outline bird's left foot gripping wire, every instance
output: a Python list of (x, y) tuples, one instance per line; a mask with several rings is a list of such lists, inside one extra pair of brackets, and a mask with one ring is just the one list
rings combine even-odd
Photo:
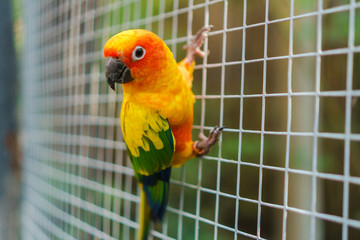
[(225, 127), (214, 127), (210, 132), (209, 136), (207, 137), (202, 133), (199, 134), (199, 136), (200, 140), (195, 142), (194, 145), (194, 150), (197, 156), (202, 156), (208, 153), (213, 145), (217, 142), (219, 136), (222, 132), (224, 128)]
[(190, 66), (193, 62), (196, 54), (201, 57), (203, 57), (205, 56), (205, 52), (200, 49), (204, 41), (207, 36), (207, 33), (214, 27), (211, 25), (207, 26), (203, 26), (196, 34), (194, 38), (191, 42), (191, 43), (184, 46), (184, 49), (188, 51), (187, 52), (186, 60)]

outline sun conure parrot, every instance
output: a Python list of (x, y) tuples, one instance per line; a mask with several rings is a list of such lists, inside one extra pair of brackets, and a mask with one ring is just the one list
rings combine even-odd
[(155, 222), (163, 218), (168, 200), (170, 175), (172, 166), (179, 166), (195, 156), (201, 156), (209, 152), (211, 146), (215, 144), (223, 128), (214, 128), (206, 138), (203, 134), (199, 134), (200, 141), (192, 141), (193, 106), (195, 99), (191, 90), (193, 78), (193, 72), (195, 53), (203, 57), (205, 53), (200, 48), (211, 27), (203, 27), (196, 35), (192, 42), (186, 46), (187, 52), (186, 58), (177, 64), (172, 53), (165, 43), (155, 34), (149, 31), (137, 29), (120, 32), (107, 41), (103, 50), (104, 55), (107, 59), (106, 64), (106, 78), (110, 87), (115, 91), (115, 82), (123, 85), (123, 99), (120, 119), (123, 136), (136, 177), (142, 189), (140, 204), (139, 230), (138, 239), (147, 239), (150, 226), (150, 219)]

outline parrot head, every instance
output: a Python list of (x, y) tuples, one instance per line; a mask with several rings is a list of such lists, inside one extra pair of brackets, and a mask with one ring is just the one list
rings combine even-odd
[(158, 79), (153, 76), (163, 71), (169, 61), (172, 61), (173, 57), (170, 51), (164, 42), (155, 34), (147, 30), (135, 29), (121, 32), (115, 35), (106, 42), (103, 51), (105, 57), (107, 58), (106, 63), (106, 78), (109, 85), (115, 91), (115, 83), (134, 85), (145, 85), (154, 84), (155, 79)]

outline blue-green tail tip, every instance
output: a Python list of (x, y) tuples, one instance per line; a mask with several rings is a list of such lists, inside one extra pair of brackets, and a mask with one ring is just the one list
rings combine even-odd
[(143, 184), (143, 188), (150, 206), (150, 214), (151, 220), (155, 222), (160, 221), (163, 219), (165, 212), (168, 200), (169, 190), (169, 181), (171, 173), (171, 166), (159, 172), (149, 176), (146, 176), (138, 174), (137, 177), (139, 181)]

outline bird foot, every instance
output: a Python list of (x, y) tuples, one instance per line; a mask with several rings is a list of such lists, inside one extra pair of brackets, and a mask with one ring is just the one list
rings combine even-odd
[[(207, 33), (214, 27), (211, 25), (207, 26), (203, 26), (196, 34), (194, 38), (191, 42), (191, 43), (184, 46), (184, 49), (188, 51), (187, 52), (186, 60), (190, 66), (193, 62), (195, 57), (195, 54), (203, 58), (204, 57), (206, 53), (200, 49), (204, 41), (207, 36)], [(206, 52), (209, 53), (209, 52), (210, 51)]]
[(210, 132), (208, 137), (204, 136), (203, 132), (202, 134), (201, 132), (199, 135), (200, 140), (195, 142), (194, 145), (194, 150), (197, 156), (202, 156), (208, 153), (213, 145), (217, 142), (218, 138), (222, 131), (223, 131), (224, 127), (214, 127)]

